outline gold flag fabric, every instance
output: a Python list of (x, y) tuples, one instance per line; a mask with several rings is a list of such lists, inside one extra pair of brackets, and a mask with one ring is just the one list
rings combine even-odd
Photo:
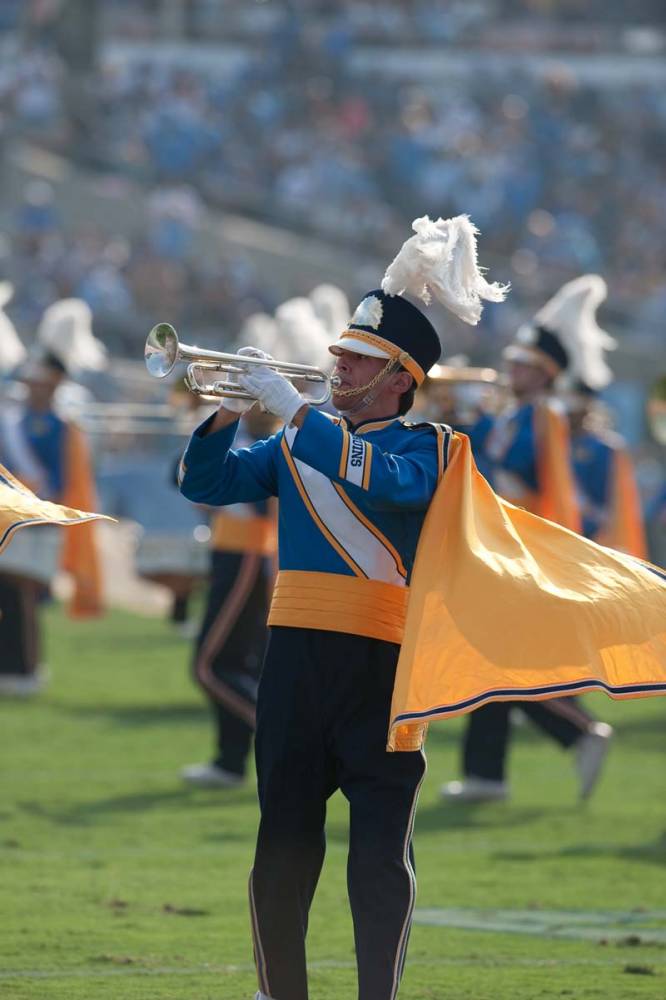
[(596, 540), (601, 544), (622, 550), (642, 559), (647, 558), (647, 547), (639, 494), (632, 462), (626, 450), (620, 447), (613, 453), (611, 491), (610, 518)]
[(463, 714), (493, 700), (539, 700), (600, 689), (614, 698), (631, 698), (666, 693), (666, 574), (629, 555), (602, 546), (513, 505), (497, 496), (475, 467), (468, 438), (457, 434), (451, 461), (433, 499), (422, 530), (411, 583), (404, 638), (395, 680), (388, 745), (389, 750), (413, 750), (422, 746), (429, 721)]
[(73, 525), (101, 518), (111, 520), (103, 515), (88, 512), (42, 500), (24, 486), (0, 464), (0, 553), (10, 542), (12, 537), (18, 530), (27, 526), (39, 524)]

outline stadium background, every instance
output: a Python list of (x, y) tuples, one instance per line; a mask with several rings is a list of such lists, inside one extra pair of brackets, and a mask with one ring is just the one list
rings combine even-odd
[[(377, 281), (416, 216), (469, 213), (482, 232), (482, 258), (495, 279), (513, 284), (507, 304), (487, 307), (479, 329), (439, 315), (445, 354), (467, 353), (472, 363), (494, 364), (516, 328), (565, 281), (589, 270), (604, 275), (610, 290), (599, 319), (620, 343), (611, 360), (618, 379), (604, 394), (633, 450), (644, 500), (648, 506), (663, 484), (663, 457), (645, 425), (645, 399), (664, 364), (666, 295), (666, 16), (663, 0), (545, 0), (236, 2), (232, 0), (3, 0), (0, 4), (0, 276), (16, 288), (7, 310), (27, 345), (44, 309), (57, 298), (80, 295), (94, 310), (95, 330), (116, 360), (109, 373), (89, 381), (98, 398), (121, 398), (124, 374), (140, 362), (146, 332), (160, 318), (174, 323), (188, 342), (224, 348), (233, 345), (245, 318), (330, 279), (354, 298)], [(45, 983), (36, 976), (0, 981), (9, 998), (88, 996), (90, 969), (146, 968), (168, 984), (145, 987), (129, 970), (121, 991), (102, 975), (94, 989), (101, 996), (190, 997), (189, 967), (201, 996), (231, 998), (252, 989), (242, 896), (254, 821), (253, 792), (235, 798), (236, 818), (222, 822), (232, 846), (219, 870), (220, 806), (212, 795), (185, 800), (199, 827), (194, 833), (173, 778), (185, 752), (200, 747), (206, 717), (186, 679), (186, 648), (175, 645), (163, 622), (143, 623), (117, 612), (102, 624), (73, 627), (53, 608), (48, 621), (55, 687), (38, 706), (3, 706), (9, 788), (2, 849), (11, 871), (9, 969), (40, 968), (34, 948), (42, 942)], [(433, 737), (434, 776), (417, 833), (424, 905), (529, 906), (640, 911), (657, 907), (662, 876), (663, 725), (658, 705), (611, 706), (610, 716), (624, 742), (592, 815), (575, 814), (552, 750), (519, 739), (518, 805), (443, 817), (434, 788), (456, 768), (456, 726)], [(452, 931), (445, 944), (415, 931), (415, 975), (406, 981), (405, 997), (526, 999), (538, 996), (658, 998), (663, 944), (629, 942), (635, 965), (619, 951), (604, 961), (578, 943), (528, 949)], [(351, 996), (351, 968), (329, 964), (344, 934), (328, 925), (330, 907), (343, 908), (340, 807), (334, 817), (332, 872), (312, 926), (321, 997)], [(180, 909), (203, 908), (201, 933), (172, 927)], [(240, 963), (217, 988), (203, 969), (219, 955), (219, 962)], [(70, 961), (81, 978), (46, 977)], [(80, 750), (83, 739), (97, 780), (90, 783)], [(177, 882), (173, 857), (188, 858)], [(157, 464), (168, 450), (155, 444)]]

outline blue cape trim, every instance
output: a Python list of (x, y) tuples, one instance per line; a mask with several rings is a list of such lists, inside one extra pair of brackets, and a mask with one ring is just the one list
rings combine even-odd
[(559, 697), (589, 690), (602, 690), (612, 697), (642, 693), (649, 694), (666, 693), (666, 682), (640, 683), (617, 686), (611, 686), (597, 679), (588, 679), (580, 681), (540, 687), (495, 689), (462, 701), (448, 705), (437, 706), (421, 712), (404, 713), (395, 717), (392, 721), (392, 725), (403, 724), (409, 722), (417, 722), (432, 716), (445, 717), (452, 714), (459, 714), (493, 700), (536, 700), (546, 696)]

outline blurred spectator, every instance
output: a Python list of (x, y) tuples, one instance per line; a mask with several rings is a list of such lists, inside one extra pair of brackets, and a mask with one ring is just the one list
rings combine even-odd
[[(261, 283), (211, 275), (209, 263), (191, 259), (204, 200), (373, 254), (398, 243), (413, 217), (472, 211), (491, 260), (501, 261), (519, 299), (535, 297), (582, 271), (603, 272), (611, 288), (610, 309), (637, 325), (631, 331), (648, 342), (659, 328), (666, 293), (663, 233), (666, 217), (666, 92), (660, 79), (628, 85), (614, 75), (612, 52), (637, 51), (621, 3), (580, 0), (476, 0), (472, 3), (410, 0), (252, 4), (191, 0), (182, 27), (190, 39), (220, 39), (219, 59), (212, 65), (173, 45), (169, 59), (109, 50), (93, 86), (89, 144), (76, 152), (107, 171), (142, 179), (151, 189), (148, 227), (120, 261), (101, 236), (91, 254), (88, 239), (55, 226), (26, 243), (26, 218), (17, 223), (21, 270), (14, 307), (30, 316), (52, 295), (74, 291), (117, 316), (174, 304), (179, 314), (199, 322), (235, 325), (233, 294), (259, 295)], [(4, 111), (11, 135), (40, 132), (52, 146), (72, 156), (63, 106), (63, 65), (44, 26), (14, 45), (0, 72), (0, 119)], [(145, 39), (164, 29), (159, 3), (112, 0), (104, 5), (103, 38)], [(420, 77), (418, 65), (398, 78), (385, 76), (382, 65), (417, 43), (422, 52), (467, 47), (467, 65), (443, 84)], [(631, 25), (642, 25), (642, 51), (655, 54), (664, 40), (661, 6), (648, 0), (632, 8)], [(583, 49), (600, 57), (596, 83), (545, 56), (557, 48), (571, 52)], [(544, 54), (541, 65), (512, 60), (497, 69), (482, 53), (512, 49)], [(377, 70), (354, 58), (373, 50)], [(61, 263), (72, 254), (78, 264)]]

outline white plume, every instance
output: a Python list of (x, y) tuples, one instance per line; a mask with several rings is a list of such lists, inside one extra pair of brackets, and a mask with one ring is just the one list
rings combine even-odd
[(23, 361), (27, 353), (18, 335), (12, 322), (4, 311), (4, 307), (10, 300), (13, 294), (13, 286), (8, 282), (1, 282), (0, 287), (0, 374), (10, 372)]
[(612, 382), (613, 374), (604, 357), (604, 352), (616, 348), (616, 341), (598, 325), (596, 314), (598, 307), (607, 298), (607, 287), (603, 278), (595, 274), (586, 274), (565, 284), (536, 314), (533, 321), (534, 325), (543, 326), (558, 335), (570, 358), (568, 374), (573, 378), (582, 380), (593, 389), (600, 389)]
[(303, 297), (295, 297), (284, 302), (276, 309), (275, 316), (277, 327), (275, 349), (273, 356), (280, 360), (328, 368), (331, 364), (331, 357), (328, 348), (330, 337), (325, 326), (317, 316), (310, 299)]
[(427, 216), (415, 220), (412, 225), (416, 235), (407, 240), (392, 263), (387, 268), (382, 284), (383, 291), (390, 295), (408, 293), (421, 299), (427, 306), (434, 296), (460, 319), (469, 324), (476, 325), (481, 317), (484, 300), (502, 302), (511, 286), (486, 282), (477, 262), (476, 228), (466, 214), (451, 219), (433, 221)]
[(45, 310), (37, 331), (37, 342), (43, 351), (51, 353), (61, 361), (69, 373), (74, 373), (88, 370), (99, 371), (105, 367), (107, 362), (106, 347), (92, 334), (92, 312), (86, 302), (80, 299), (69, 298), (58, 301)]
[(243, 323), (238, 341), (240, 347), (245, 346), (252, 346), (274, 356), (277, 332), (277, 324), (274, 318), (266, 313), (257, 312), (250, 315)]
[(348, 325), (351, 313), (348, 299), (344, 292), (335, 285), (323, 283), (317, 286), (311, 291), (309, 297), (317, 317), (324, 326), (329, 337), (336, 339), (339, 335)]

